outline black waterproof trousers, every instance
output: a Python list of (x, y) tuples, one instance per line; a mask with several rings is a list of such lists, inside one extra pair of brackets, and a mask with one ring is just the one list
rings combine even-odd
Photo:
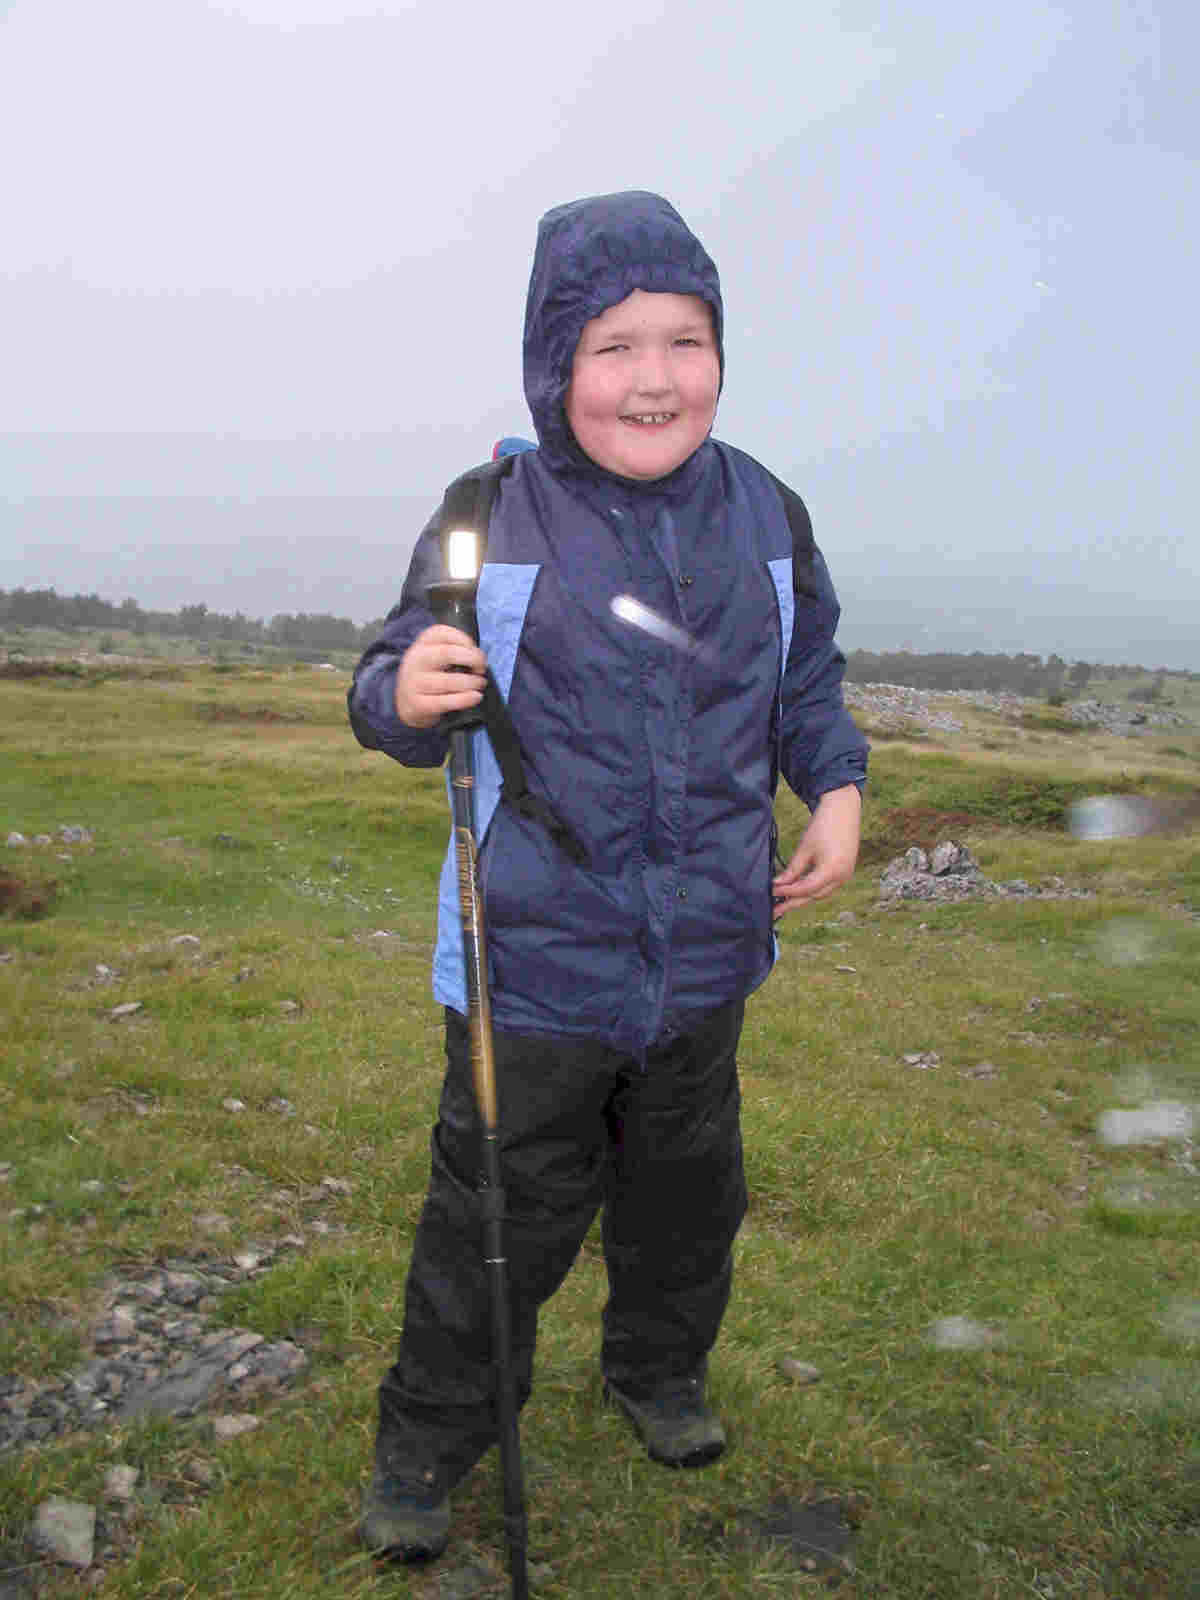
[[(667, 1377), (702, 1375), (729, 1299), (732, 1244), (746, 1210), (736, 1055), (745, 1007), (740, 1001), (703, 1016), (692, 1031), (650, 1051), (644, 1069), (635, 1060), (590, 1041), (543, 1035), (495, 1034), (516, 1386), (522, 1404), (531, 1390), (538, 1310), (564, 1279), (600, 1206), (610, 1293), (603, 1317), (602, 1371), (621, 1390), (642, 1395)], [(488, 1283), (482, 1257), (478, 1185), (480, 1142), (465, 1019), (446, 1011), (447, 1070), (432, 1140), (432, 1177), (411, 1256), (400, 1352), (380, 1387), (380, 1425), (414, 1465), (431, 1472), (448, 1491), (496, 1440)]]

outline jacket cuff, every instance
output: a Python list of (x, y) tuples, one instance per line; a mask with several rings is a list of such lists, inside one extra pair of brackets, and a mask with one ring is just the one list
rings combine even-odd
[(812, 787), (811, 796), (805, 794), (804, 799), (810, 810), (814, 810), (823, 796), (838, 789), (852, 785), (858, 789), (860, 795), (864, 795), (867, 779), (866, 774), (859, 763), (847, 763), (845, 772), (840, 775), (836, 770), (830, 773), (824, 774), (819, 782)]
[(395, 712), (395, 684), (401, 658), (390, 654), (380, 654), (359, 673), (351, 692), (349, 708), (352, 726), (356, 736), (366, 748), (379, 749), (406, 765), (432, 767), (440, 766), (446, 757), (447, 738), (437, 726), (427, 729), (416, 729), (403, 722)]

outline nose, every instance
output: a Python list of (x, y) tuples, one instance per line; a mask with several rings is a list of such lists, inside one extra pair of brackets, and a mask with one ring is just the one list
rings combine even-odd
[(640, 352), (635, 377), (637, 388), (640, 393), (647, 395), (658, 395), (666, 392), (673, 386), (668, 364), (664, 353), (658, 349), (645, 349)]

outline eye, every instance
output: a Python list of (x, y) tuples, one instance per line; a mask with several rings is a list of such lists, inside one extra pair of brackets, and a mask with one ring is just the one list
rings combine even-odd
[(620, 353), (628, 348), (625, 344), (619, 343), (614, 343), (597, 348), (593, 353), (598, 355), (610, 353)]

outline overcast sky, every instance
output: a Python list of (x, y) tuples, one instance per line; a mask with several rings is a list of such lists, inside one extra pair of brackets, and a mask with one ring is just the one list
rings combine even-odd
[(629, 187), (658, 189), (677, 205), (719, 263), (727, 306), (727, 383), (716, 431), (764, 460), (804, 494), (843, 594), (902, 597), (924, 581), (972, 606), (982, 584), (1034, 584), (1053, 613), (1135, 617), (1175, 664), (1200, 666), (1197, 406), (1200, 258), (1200, 13), (1193, 0), (1019, 0), (978, 8), (953, 0), (608, 1), (600, 6), (384, 0), (0, 0), (0, 588), (48, 583), (171, 608), (203, 596), (213, 608), (379, 615), (395, 598), (415, 531), (451, 476), (487, 455), (498, 433), (528, 431), (519, 357), (524, 295), (538, 216), (564, 199)]

